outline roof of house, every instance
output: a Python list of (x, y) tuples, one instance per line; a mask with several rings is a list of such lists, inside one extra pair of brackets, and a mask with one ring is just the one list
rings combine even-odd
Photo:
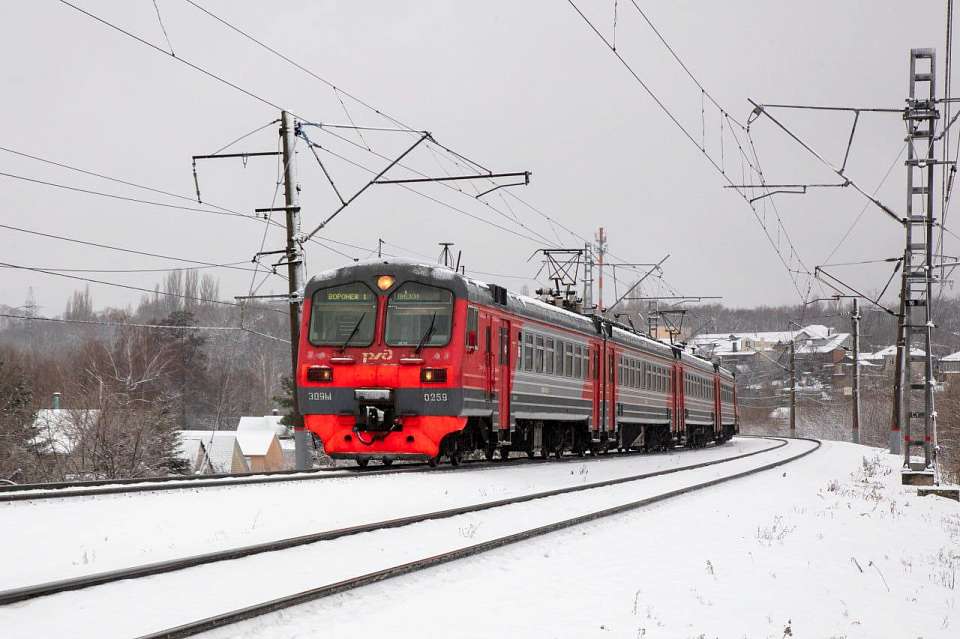
[(69, 454), (73, 451), (80, 439), (80, 432), (85, 425), (95, 423), (99, 419), (100, 411), (95, 409), (39, 409), (32, 425), (37, 432), (30, 443), (42, 453), (51, 454)]
[[(209, 460), (215, 473), (230, 473), (233, 469), (234, 449), (236, 448), (242, 452), (239, 448), (238, 435), (237, 431), (218, 431), (184, 430), (180, 431), (182, 440), (196, 439), (203, 442)], [(246, 471), (246, 466), (241, 470)]]
[[(862, 358), (865, 355), (871, 355), (863, 358), (870, 359), (874, 360), (881, 359), (888, 357), (896, 357), (897, 347), (896, 345), (891, 345), (875, 352), (871, 354), (862, 354)], [(922, 349), (918, 348), (911, 348), (911, 355), (916, 355), (923, 356), (926, 352)]]
[(818, 353), (829, 353), (843, 348), (843, 344), (849, 339), (850, 333), (836, 333), (829, 336), (814, 339), (798, 344), (796, 348), (797, 353), (805, 353), (809, 354)]
[(274, 432), (266, 430), (251, 430), (253, 431), (237, 432), (237, 441), (244, 456), (261, 456), (266, 455), (272, 444), (277, 438)]
[[(792, 341), (798, 341), (798, 352), (815, 353), (825, 353), (838, 349), (849, 337), (848, 333), (831, 334), (831, 329), (825, 326), (813, 324), (796, 331), (739, 332), (703, 334), (692, 337), (687, 343), (696, 346), (713, 346), (713, 354), (753, 353), (752, 344), (783, 344)], [(743, 341), (751, 343), (750, 348), (743, 348)], [(811, 344), (801, 343), (811, 339)]]
[(181, 436), (178, 439), (175, 453), (178, 459), (181, 459), (188, 463), (191, 472), (200, 470), (209, 460), (207, 453), (206, 446), (202, 440), (198, 438), (188, 438)]
[(266, 416), (242, 416), (237, 427), (237, 432), (264, 431), (270, 431), (274, 433), (279, 437), (288, 435), (288, 428), (280, 422), (284, 417), (280, 415), (268, 415)]

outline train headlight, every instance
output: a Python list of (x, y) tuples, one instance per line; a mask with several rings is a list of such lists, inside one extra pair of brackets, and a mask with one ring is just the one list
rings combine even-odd
[(443, 383), (447, 381), (447, 368), (423, 368), (421, 371), (421, 383)]
[(395, 278), (390, 275), (382, 275), (377, 278), (377, 286), (380, 291), (385, 291), (391, 288), (395, 282)]
[(310, 366), (307, 370), (307, 380), (311, 382), (333, 382), (333, 369), (328, 366), (318, 366)]

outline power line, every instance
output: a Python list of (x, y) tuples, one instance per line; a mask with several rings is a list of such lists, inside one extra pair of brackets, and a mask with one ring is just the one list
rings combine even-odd
[(253, 271), (253, 268), (229, 264), (221, 264), (143, 251), (100, 243), (82, 240), (75, 238), (47, 233), (0, 223), (0, 228), (43, 237), (99, 248), (143, 256), (176, 261), (208, 267), (216, 267), (247, 271)]
[[(507, 215), (496, 207), (486, 201), (470, 195), (461, 188), (441, 180), (438, 184), (448, 189), (467, 196), (472, 200), (480, 202), (508, 221), (519, 226), (529, 233), (536, 235), (539, 239), (527, 238), (536, 243), (544, 242), (548, 245), (555, 245), (553, 242), (534, 229), (530, 228), (522, 222)], [(386, 161), (393, 161), (390, 157), (363, 146), (339, 134), (324, 127), (318, 127), (322, 131), (344, 142), (368, 152)], [(424, 178), (429, 178), (427, 174), (402, 163), (396, 165)], [(311, 142), (311, 145), (333, 154), (329, 149)], [(437, 144), (440, 149), (448, 150), (441, 145)], [(430, 145), (430, 138), (425, 142)], [(337, 156), (344, 160), (343, 156)]]
[[(184, 195), (136, 183), (52, 160), (7, 147), (0, 146), (0, 150), (9, 153), (43, 163), (94, 177), (164, 195), (178, 199), (192, 202), (196, 201), (194, 197)], [(207, 202), (202, 203), (208, 206), (240, 216), (249, 217), (249, 215)]]
[[(707, 160), (713, 167), (731, 186), (736, 186), (726, 172), (706, 150), (705, 145), (698, 142), (688, 130), (644, 81), (636, 71), (614, 47), (572, 0), (567, 0), (571, 6), (595, 34), (614, 55), (660, 109), (691, 143), (699, 149)], [(764, 232), (768, 240), (786, 269), (791, 280), (801, 299), (805, 300), (806, 296), (801, 290), (799, 285), (791, 272), (790, 267), (753, 204), (742, 190), (735, 189), (747, 203)], [(752, 171), (753, 167), (734, 133), (740, 152)], [(720, 107), (721, 114), (725, 116), (728, 121), (737, 122), (727, 117), (727, 112)], [(789, 236), (781, 222), (780, 227), (785, 236)], [(689, 75), (689, 70), (683, 65)], [(703, 86), (698, 82), (698, 86)]]
[(237, 138), (225, 145), (219, 148), (209, 155), (216, 155), (229, 148), (241, 141), (279, 122), (279, 119), (275, 119)]
[[(514, 230), (468, 212), (460, 208), (429, 195), (406, 184), (397, 184), (397, 186), (409, 191), (460, 214), (464, 215), (482, 223), (489, 225), (508, 233), (539, 244), (539, 240)], [(359, 168), (371, 174), (375, 174), (379, 172), (318, 144), (312, 143), (319, 149), (357, 168)]]
[(747, 128), (744, 125), (725, 112), (723, 108), (704, 87), (692, 73), (687, 66), (651, 21), (646, 14), (634, 0), (630, 0), (634, 7), (644, 20), (657, 36), (670, 53), (701, 91), (713, 104), (724, 115), (733, 120), (743, 131)]
[[(4, 267), (40, 273), (65, 278), (132, 290), (158, 295), (162, 295), (181, 299), (213, 304), (238, 307), (242, 304), (218, 300), (212, 300), (156, 289), (151, 289), (113, 282), (106, 281), (51, 271), (38, 268), (3, 262), (0, 262), (0, 267)], [(283, 314), (288, 312), (282, 309), (267, 308), (267, 310)]]
[(184, 0), (188, 3), (217, 21), (261, 47), (336, 91), (344, 95), (395, 124), (409, 131), (415, 130), (397, 119), (374, 107), (357, 97), (339, 87), (261, 41), (214, 13), (192, 0)]
[[(864, 206), (836, 245), (824, 261), (828, 262), (836, 253), (849, 236), (867, 210), (873, 202), (869, 200)], [(907, 143), (905, 142), (892, 162), (878, 185), (871, 194), (874, 198), (886, 182), (895, 166), (897, 165), (907, 147)]]
[[(405, 123), (333, 83), (233, 24), (221, 16), (214, 13), (193, 0), (184, 0), (189, 4), (206, 14), (218, 22), (329, 87), (339, 96), (341, 94), (347, 97), (406, 131), (410, 132), (417, 131)], [(582, 241), (587, 242), (586, 238), (575, 232), (523, 199), (510, 191), (508, 194), (553, 224), (555, 224), (573, 236), (578, 238)], [(470, 164), (475, 169), (485, 169), (482, 165), (443, 145), (434, 141), (438, 147)], [(353, 126), (347, 127), (358, 131), (363, 130), (379, 130), (374, 127), (356, 127), (347, 111), (347, 116)], [(360, 147), (372, 153), (372, 149), (364, 142)], [(504, 214), (488, 203), (483, 202), (502, 215)], [(381, 159), (388, 159), (381, 155)]]
[(249, 215), (237, 212), (205, 209), (196, 207), (189, 207), (114, 194), (57, 183), (5, 172), (0, 172), (1, 176), (50, 187), (129, 202), (139, 204), (192, 212), (240, 217), (255, 220), (259, 219), (253, 215)]
[[(193, 63), (182, 57), (175, 56), (156, 45), (72, 3), (67, 0), (58, 0), (63, 4), (88, 17), (138, 42), (161, 54), (165, 57), (175, 60), (215, 80), (240, 92), (268, 106), (277, 111), (281, 111), (285, 109), (269, 100), (258, 95), (198, 65)], [(294, 111), (287, 109), (290, 113)]]
[(274, 336), (242, 327), (216, 326), (190, 326), (145, 324), (94, 320), (84, 320), (60, 318), (54, 318), (39, 316), (30, 316), (0, 313), (0, 317), (11, 319), (90, 325), (97, 325), (113, 327), (121, 327), (169, 330), (227, 331), (239, 331), (286, 343), (290, 341)]
[(88, 273), (149, 273), (170, 272), (199, 270), (213, 268), (227, 268), (241, 264), (248, 263), (245, 261), (223, 264), (212, 264), (208, 266), (175, 267), (171, 268), (148, 268), (126, 269), (106, 269), (72, 268), (36, 267), (41, 270), (57, 272)]

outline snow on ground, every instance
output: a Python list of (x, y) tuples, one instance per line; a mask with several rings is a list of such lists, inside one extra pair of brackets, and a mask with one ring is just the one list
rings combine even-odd
[(294, 608), (210, 633), (209, 637), (280, 638), (334, 636), (420, 637), (434, 631), (457, 637), (531, 637), (730, 638), (840, 637), (953, 638), (960, 635), (960, 513), (956, 502), (934, 497), (917, 498), (914, 491), (899, 484), (899, 458), (853, 444), (826, 442), (819, 451), (786, 466), (664, 502), (660, 504)]
[[(737, 473), (810, 449), (810, 442), (792, 442), (788, 446), (743, 459), (701, 468), (449, 518), (337, 539), (276, 552), (72, 592), (68, 592), (0, 607), (0, 625), (10, 637), (133, 637), (357, 576), (590, 512)], [(590, 465), (566, 465), (567, 476), (588, 476)], [(473, 474), (475, 480), (483, 480), (485, 474)], [(109, 628), (96, 622), (109, 619)]]
[(1, 590), (344, 527), (579, 484), (679, 467), (772, 447), (776, 442), (753, 439), (737, 439), (721, 447), (652, 455), (611, 456), (568, 463), (546, 463), (500, 467), (495, 465), (449, 472), (418, 472), (368, 476), (358, 474), (321, 480), (79, 497), (67, 499), (0, 503), (3, 542), (0, 546), (0, 586)]

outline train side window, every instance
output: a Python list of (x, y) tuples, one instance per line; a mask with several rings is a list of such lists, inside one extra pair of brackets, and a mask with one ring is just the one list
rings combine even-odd
[(535, 341), (534, 364), (535, 372), (540, 373), (544, 372), (544, 340), (543, 336), (537, 335), (535, 337)]
[(544, 364), (544, 372), (550, 375), (554, 375), (555, 353), (555, 341), (551, 338), (547, 338), (545, 341)]
[(502, 365), (509, 365), (509, 355), (510, 351), (509, 336), (509, 330), (505, 327), (501, 327), (499, 333), (500, 342), (499, 353), (499, 363)]
[(564, 343), (564, 375), (567, 377), (573, 377), (573, 345), (569, 343)]
[(599, 349), (595, 349), (593, 352), (592, 365), (593, 366), (592, 375), (594, 380), (599, 380)]
[(474, 307), (468, 307), (467, 311), (466, 330), (466, 347), (468, 351), (473, 351), (477, 349), (479, 344), (478, 325), (478, 309)]
[(523, 360), (523, 369), (529, 372), (533, 370), (534, 354), (534, 336), (528, 333), (524, 337)]
[(581, 346), (577, 345), (573, 348), (575, 349), (573, 354), (574, 364), (574, 378), (582, 378), (582, 367)]
[(492, 329), (489, 325), (485, 327), (484, 335), (485, 353), (492, 353)]

